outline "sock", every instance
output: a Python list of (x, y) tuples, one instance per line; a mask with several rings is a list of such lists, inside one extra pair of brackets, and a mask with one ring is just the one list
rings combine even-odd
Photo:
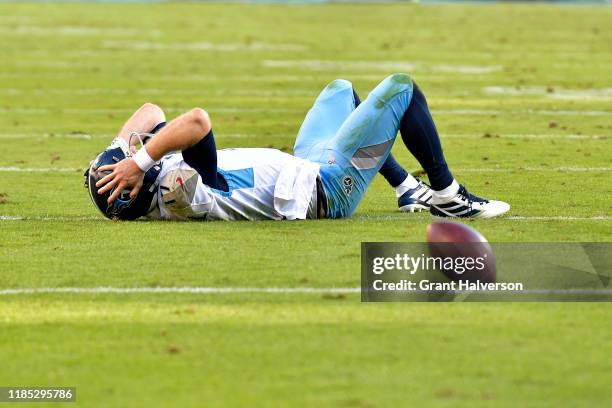
[(456, 180), (453, 179), (452, 183), (447, 187), (443, 189), (439, 190), (434, 190), (434, 195), (439, 198), (449, 198), (455, 196), (459, 190), (459, 185)]
[(392, 154), (389, 154), (379, 171), (391, 186), (395, 188), (399, 186), (409, 175), (409, 174), (395, 159)]
[(425, 97), (416, 84), (414, 84), (411, 102), (400, 123), (400, 132), (405, 145), (418, 161), (426, 172), (433, 190), (443, 190), (453, 182), (454, 178), (449, 170), (444, 157), (438, 133), (429, 111)]
[(358, 95), (354, 89), (353, 90), (353, 94), (354, 98), (355, 108), (359, 106), (361, 102), (361, 101)]
[(409, 190), (415, 188), (419, 185), (419, 181), (414, 178), (413, 176), (408, 173), (406, 178), (405, 179), (402, 183), (395, 187), (396, 192), (396, 196), (399, 198), (400, 197)]

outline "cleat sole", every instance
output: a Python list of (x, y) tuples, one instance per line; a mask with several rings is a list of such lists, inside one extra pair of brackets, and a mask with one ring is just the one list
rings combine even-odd
[(400, 207), (399, 206), (399, 211), (402, 212), (414, 213), (424, 211), (429, 211), (429, 207), (418, 204), (409, 204), (411, 205), (407, 205)]

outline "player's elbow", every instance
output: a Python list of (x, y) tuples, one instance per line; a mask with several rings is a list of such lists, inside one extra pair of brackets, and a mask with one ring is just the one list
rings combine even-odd
[(200, 131), (202, 135), (206, 135), (212, 128), (212, 124), (210, 118), (208, 114), (204, 109), (199, 108), (195, 108), (190, 111), (189, 115), (192, 123)]
[(149, 102), (146, 102), (141, 106), (140, 111), (145, 112), (151, 117), (155, 118), (157, 122), (157, 123), (165, 121), (165, 115), (162, 109), (157, 105), (153, 103)]
[(149, 102), (145, 102), (141, 107), (140, 109), (143, 110), (150, 111), (154, 111), (163, 112), (161, 108), (157, 105), (153, 103)]

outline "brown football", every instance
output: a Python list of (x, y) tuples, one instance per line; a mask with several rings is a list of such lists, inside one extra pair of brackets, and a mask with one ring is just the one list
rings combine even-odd
[(454, 281), (465, 280), (472, 282), (478, 281), (487, 283), (496, 281), (496, 262), (491, 246), (483, 235), (471, 227), (461, 223), (449, 221), (437, 221), (430, 224), (427, 229), (427, 239), (430, 256), (442, 258), (447, 261), (441, 271)]

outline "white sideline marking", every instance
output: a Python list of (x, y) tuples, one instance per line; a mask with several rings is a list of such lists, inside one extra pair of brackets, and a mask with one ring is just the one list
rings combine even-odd
[[(123, 28), (116, 28), (110, 27), (106, 28), (102, 28), (87, 26), (69, 26), (47, 27), (28, 25), (20, 25), (13, 28), (4, 28), (0, 29), (0, 33), (4, 35), (24, 35), (47, 36), (59, 35), (64, 36), (108, 36), (131, 37), (137, 35), (142, 34), (142, 30)], [(157, 36), (161, 35), (161, 31), (157, 30), (146, 30), (147, 35)]]
[[(197, 89), (170, 89), (150, 88), (128, 89), (115, 89), (93, 88), (82, 89), (60, 88), (32, 89), (0, 88), (0, 93), (8, 95), (20, 95), (24, 94), (43, 95), (99, 95), (103, 94), (124, 95), (132, 94), (147, 95), (161, 95), (170, 96), (174, 95), (213, 96), (219, 97), (236, 96), (258, 96), (262, 97), (281, 96), (311, 96), (314, 98), (317, 94), (317, 90), (293, 89), (270, 90), (254, 89), (233, 90), (221, 91), (207, 91), (203, 92)], [(33, 62), (33, 63), (40, 67), (40, 62)], [(66, 65), (73, 66), (71, 64)]]
[(468, 173), (486, 173), (493, 172), (497, 173), (516, 172), (530, 171), (531, 172), (608, 172), (612, 171), (612, 167), (531, 167), (527, 167), (507, 168), (456, 168), (452, 170), (454, 171)]
[[(166, 81), (181, 82), (190, 81), (206, 83), (213, 81), (231, 81), (235, 83), (248, 82), (258, 83), (271, 82), (279, 83), (280, 82), (300, 82), (315, 81), (323, 85), (329, 81), (329, 76), (281, 75), (263, 75), (253, 76), (245, 75), (233, 76), (227, 75), (222, 77), (213, 75), (154, 75), (155, 81)], [(31, 78), (32, 74), (28, 73), (11, 71), (0, 71), (0, 77), (9, 78)], [(36, 77), (43, 78), (70, 78), (75, 75), (71, 73), (60, 72), (46, 73), (38, 73)], [(351, 79), (355, 80), (359, 79), (377, 81), (381, 79), (380, 75), (366, 74), (360, 74), (358, 75), (351, 75)]]
[[(45, 139), (61, 139), (61, 138), (86, 140), (97, 139), (108, 139), (109, 141), (116, 136), (112, 134), (97, 134), (75, 133), (30, 133), (0, 133), (0, 139), (38, 139), (42, 138)], [(264, 135), (241, 133), (225, 133), (218, 136), (220, 138), (245, 138), (264, 137)], [(265, 135), (265, 137), (282, 137), (285, 135)]]
[(93, 135), (85, 133), (22, 133), (0, 133), (0, 139), (18, 139), (41, 138), (62, 138), (73, 139), (90, 140), (94, 137), (99, 138), (106, 137), (110, 139), (114, 136), (109, 134), (101, 134)]
[(0, 216), (0, 221), (104, 221), (107, 219), (93, 216), (85, 217), (65, 217), (43, 216), (35, 216), (31, 217), (21, 216)]
[(588, 116), (611, 116), (612, 112), (600, 111), (560, 110), (558, 111), (550, 110), (536, 110), (532, 109), (520, 110), (510, 110), (506, 111), (490, 109), (432, 109), (432, 114), (443, 115), (496, 115), (519, 114), (528, 114), (550, 116), (577, 116), (581, 115)]
[(75, 172), (79, 172), (84, 171), (84, 169), (74, 168), (24, 168), (11, 166), (9, 167), (0, 167), (0, 172), (12, 172), (35, 173), (41, 173), (60, 172), (64, 173)]
[[(135, 109), (131, 108), (65, 108), (57, 111), (45, 108), (0, 108), (0, 114), (47, 114), (56, 112), (60, 112), (64, 114), (98, 114), (102, 115), (111, 114), (128, 114), (133, 113)], [(296, 113), (305, 114), (307, 110), (301, 109), (279, 108), (250, 108), (228, 107), (206, 107), (208, 111), (214, 113)], [(192, 108), (166, 108), (165, 111), (172, 113), (184, 113)]]
[[(601, 111), (561, 110), (557, 111), (547, 110), (528, 109), (524, 110), (509, 110), (505, 111), (494, 109), (431, 109), (432, 114), (439, 115), (474, 116), (491, 115), (531, 115), (554, 116), (612, 116), (612, 112)], [(306, 109), (272, 108), (247, 108), (207, 107), (205, 109), (211, 112), (230, 113), (306, 113)], [(101, 114), (124, 113), (130, 113), (134, 112), (134, 108), (65, 108), (58, 111), (65, 114), (81, 114), (96, 113)], [(48, 113), (57, 112), (56, 110), (45, 108), (6, 108), (0, 107), (0, 114), (25, 114)], [(168, 112), (186, 112), (191, 108), (169, 108), (171, 109), (164, 109)]]
[(601, 216), (585, 217), (563, 216), (509, 216), (505, 219), (512, 220), (527, 220), (531, 221), (535, 220), (552, 221), (571, 221), (594, 220), (603, 220), (605, 221), (612, 220), (612, 216)]
[[(608, 221), (612, 220), (612, 216), (595, 216), (589, 217), (567, 216), (503, 216), (491, 220), (492, 222), (496, 222), (496, 220), (525, 221)], [(423, 215), (419, 214), (391, 215), (360, 214), (354, 215), (352, 219), (359, 220), (407, 221), (414, 220), (441, 220), (441, 218), (430, 215), (426, 212), (423, 212)]]
[(314, 294), (337, 293), (359, 293), (361, 288), (312, 288), (308, 287), (302, 288), (262, 287), (241, 288), (223, 287), (136, 287), (132, 288), (102, 287), (85, 288), (79, 287), (67, 287), (65, 288), (30, 288), (8, 289), (0, 290), (0, 296), (44, 293), (78, 293), (93, 294), (106, 293), (127, 294), (138, 293), (153, 294), (166, 293), (181, 294), (185, 293), (189, 294), (242, 293), (307, 293)]
[[(284, 108), (249, 108), (227, 107), (210, 107), (206, 109), (210, 112), (215, 113), (305, 113), (305, 110)], [(67, 108), (62, 110), (63, 113), (70, 114), (87, 114), (92, 113), (97, 114), (120, 113), (131, 113), (135, 110), (131, 108), (104, 109), (106, 108)], [(182, 113), (187, 111), (191, 108), (166, 108), (165, 111), (171, 113)]]
[[(510, 115), (514, 114), (556, 116), (612, 116), (612, 112), (600, 111), (564, 110), (557, 111), (549, 110), (535, 110), (531, 109), (523, 110), (509, 110), (505, 111), (490, 109), (432, 109), (433, 115), (449, 115), (468, 116), (472, 115), (476, 116), (483, 115)], [(0, 114), (46, 114), (58, 112), (65, 114), (112, 114), (131, 113), (135, 110), (132, 108), (67, 108), (56, 110), (45, 108), (25, 108), (21, 107), (9, 108), (0, 107)], [(252, 108), (206, 107), (207, 111), (221, 113), (296, 113), (305, 114), (307, 109), (271, 108)], [(165, 110), (169, 112), (186, 112), (191, 108), (170, 108)]]
[(6, 108), (0, 107), (0, 113), (23, 113), (27, 114), (44, 113), (49, 113), (50, 111), (49, 109), (45, 108), (22, 108), (18, 107), (14, 108)]
[(144, 41), (103, 41), (103, 47), (108, 48), (115, 48), (137, 50), (209, 50), (230, 52), (237, 51), (302, 51), (308, 48), (304, 44), (278, 44), (258, 42), (248, 43), (227, 43), (195, 42), (165, 43)]
[(555, 99), (576, 100), (608, 100), (612, 99), (612, 88), (575, 89), (568, 89), (537, 86), (529, 87), (514, 87), (488, 86), (481, 89), (483, 93), (489, 95), (520, 96), (532, 95), (533, 96), (542, 96)]
[(509, 134), (501, 133), (487, 134), (477, 133), (475, 134), (441, 134), (441, 138), (462, 139), (488, 139), (486, 138), (495, 139), (538, 139), (565, 139), (572, 140), (595, 139), (608, 139), (608, 136), (602, 135), (565, 134), (549, 134), (545, 133), (537, 134)]
[(332, 60), (265, 60), (261, 63), (264, 67), (275, 68), (293, 68), (322, 71), (327, 70), (348, 70), (352, 69), (363, 70), (402, 71), (427, 71), (468, 74), (485, 74), (499, 71), (503, 68), (498, 65), (478, 65), (474, 66), (446, 64), (428, 65), (418, 63), (383, 61), (349, 60), (344, 61)]

